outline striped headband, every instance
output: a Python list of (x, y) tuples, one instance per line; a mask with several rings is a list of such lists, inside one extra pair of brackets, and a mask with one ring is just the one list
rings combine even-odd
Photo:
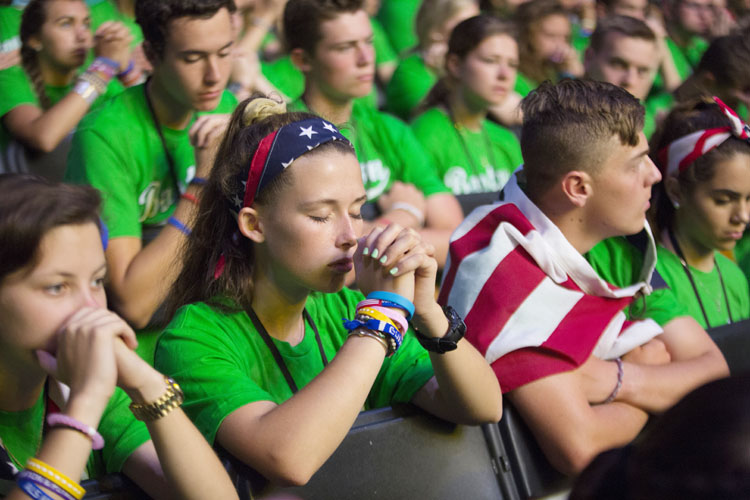
[(735, 111), (722, 102), (718, 97), (714, 96), (713, 98), (730, 122), (729, 126), (720, 127), (697, 131), (675, 140), (658, 152), (658, 160), (665, 170), (666, 175), (677, 176), (698, 158), (720, 145), (732, 136), (750, 142), (750, 126), (742, 121)]
[(234, 210), (238, 212), (244, 207), (251, 206), (259, 192), (295, 160), (304, 154), (326, 143), (333, 141), (342, 141), (350, 146), (350, 141), (340, 133), (338, 129), (328, 121), (315, 117), (288, 124), (269, 134), (261, 140), (246, 171), (244, 168), (238, 175), (240, 183), (244, 188), (244, 194), (242, 198), (235, 194), (230, 201)]

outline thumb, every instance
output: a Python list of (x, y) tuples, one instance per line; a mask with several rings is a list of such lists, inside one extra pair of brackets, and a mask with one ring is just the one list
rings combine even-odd
[(48, 352), (40, 349), (35, 351), (39, 363), (42, 368), (51, 376), (56, 377), (58, 365), (56, 358)]

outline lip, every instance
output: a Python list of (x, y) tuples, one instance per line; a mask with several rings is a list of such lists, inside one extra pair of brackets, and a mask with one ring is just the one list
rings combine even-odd
[(370, 73), (369, 74), (361, 75), (357, 77), (357, 80), (363, 82), (372, 82), (374, 79), (374, 74)]
[(200, 93), (199, 96), (201, 100), (211, 100), (216, 98), (220, 96), (222, 92), (221, 88), (213, 91)]
[(730, 239), (737, 240), (741, 239), (743, 235), (743, 232), (741, 231), (733, 231), (735, 232), (731, 232), (727, 233), (727, 235)]
[(353, 259), (349, 257), (345, 257), (332, 262), (328, 264), (328, 267), (333, 269), (335, 271), (344, 274), (350, 272), (353, 268)]

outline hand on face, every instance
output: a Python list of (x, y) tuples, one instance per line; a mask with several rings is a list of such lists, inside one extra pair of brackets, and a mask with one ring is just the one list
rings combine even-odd
[(210, 173), (216, 150), (228, 126), (231, 116), (227, 114), (211, 114), (198, 117), (189, 130), (189, 136), (191, 144), (195, 149), (197, 176), (206, 178)]
[(109, 21), (102, 24), (96, 31), (94, 37), (94, 49), (95, 55), (105, 57), (114, 60), (120, 64), (120, 72), (128, 66), (131, 55), (130, 44), (133, 38), (128, 29), (123, 23)]
[(118, 380), (118, 367), (115, 354), (115, 342), (125, 342), (131, 348), (135, 348), (137, 342), (133, 330), (117, 315), (103, 308), (84, 307), (72, 315), (59, 330), (55, 339), (56, 347), (54, 355), (46, 351), (38, 350), (37, 354), (41, 367), (54, 377), (69, 386), (71, 390), (71, 398), (82, 396), (90, 398), (105, 405), (111, 395)]

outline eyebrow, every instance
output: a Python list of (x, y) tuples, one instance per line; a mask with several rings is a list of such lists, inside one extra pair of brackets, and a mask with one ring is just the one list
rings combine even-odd
[[(64, 271), (53, 271), (49, 273), (45, 273), (45, 274), (52, 275), (59, 275), (65, 277), (72, 277), (76, 276), (72, 273), (71, 273)], [(106, 270), (106, 262), (94, 270), (95, 271), (91, 274), (96, 274), (102, 271), (102, 270)]]
[[(329, 199), (320, 199), (322, 200), (317, 200), (309, 202), (302, 203), (302, 207), (307, 208), (319, 205), (334, 205), (338, 204), (341, 200)], [(355, 199), (352, 203), (354, 204), (359, 203), (363, 203), (367, 201), (367, 195), (365, 194)]]
[(730, 189), (715, 189), (711, 191), (712, 196), (713, 195), (726, 195), (730, 197), (737, 198), (741, 197), (741, 193), (734, 191)]
[[(178, 53), (182, 56), (193, 55), (202, 55), (209, 54), (211, 51), (192, 50), (188, 49), (188, 50), (181, 51)], [(220, 52), (225, 50), (234, 44), (233, 40), (217, 50), (216, 52)]]

